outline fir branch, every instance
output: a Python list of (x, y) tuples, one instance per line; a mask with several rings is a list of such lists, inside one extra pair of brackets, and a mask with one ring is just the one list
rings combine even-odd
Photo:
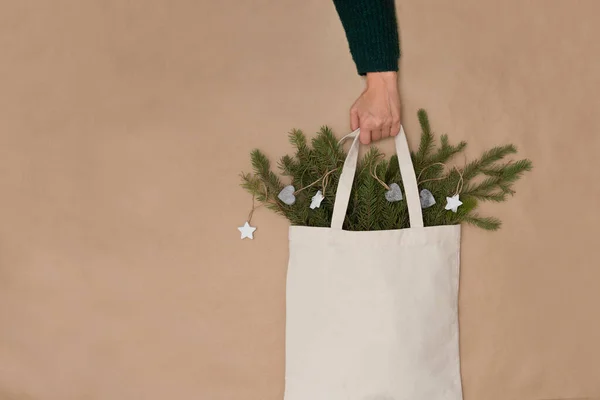
[(385, 174), (385, 180), (388, 184), (394, 182), (400, 185), (401, 177), (400, 173), (399, 166), (398, 156), (395, 154), (391, 156), (391, 157), (387, 165), (387, 170)]
[(516, 192), (512, 189), (511, 184), (500, 183), (498, 186), (501, 191), (505, 194), (514, 195)]
[(505, 167), (505, 164), (496, 164), (488, 167), (482, 168), (480, 168), (480, 172), (485, 175), (490, 176), (501, 176)]
[(379, 213), (378, 189), (382, 186), (373, 179), (365, 179), (363, 183), (361, 183), (357, 189), (357, 193), (360, 200), (356, 209), (357, 217), (357, 224), (358, 230), (362, 230), (366, 231), (378, 229), (378, 219), (380, 212)]
[(520, 160), (506, 164), (503, 169), (501, 175), (503, 181), (508, 183), (512, 183), (516, 181), (521, 178), (524, 173), (532, 170), (533, 166), (531, 161), (527, 159), (522, 159), (524, 160)]
[(442, 144), (438, 152), (429, 159), (428, 161), (432, 163), (438, 162), (445, 163), (449, 161), (456, 155), (460, 153), (466, 149), (467, 143), (464, 141), (459, 142), (459, 144), (455, 146), (450, 145), (448, 142), (448, 136), (444, 134), (441, 137), (441, 142)]
[(276, 213), (285, 217), (289, 219), (293, 222), (290, 218), (290, 216), (288, 212), (283, 208), (279, 202), (268, 202), (264, 203), (265, 207), (272, 211), (276, 212)]
[(318, 169), (312, 149), (308, 146), (306, 136), (301, 130), (294, 129), (290, 132), (289, 137), (290, 142), (296, 149), (296, 157), (299, 162), (300, 168), (298, 172), (300, 175), (300, 181), (299, 186), (304, 186), (306, 182), (311, 182), (315, 180), (318, 173)]
[(298, 162), (290, 155), (285, 155), (279, 160), (278, 166), (281, 171), (282, 175), (287, 176), (294, 177), (298, 175), (300, 166)]
[(417, 160), (424, 160), (430, 153), (434, 147), (434, 138), (430, 126), (428, 115), (424, 109), (419, 109), (417, 114), (422, 131), (419, 148), (415, 156)]
[(310, 150), (308, 147), (306, 138), (303, 132), (297, 129), (293, 129), (289, 134), (289, 139), (290, 143), (294, 146), (296, 150), (296, 154), (301, 163), (309, 161), (310, 155)]
[(447, 168), (443, 166), (450, 161), (453, 157), (466, 149), (466, 142), (462, 141), (456, 147), (449, 144), (448, 135), (441, 135), (441, 147), (436, 152), (425, 159), (419, 159), (418, 154), (415, 154), (413, 163), (418, 176), (420, 174), (420, 180), (439, 179)]
[(268, 172), (270, 169), (270, 162), (268, 158), (258, 149), (254, 149), (251, 153), (251, 161), (255, 174), (260, 175), (268, 174)]
[(325, 173), (329, 170), (335, 168), (344, 162), (345, 155), (342, 149), (330, 128), (325, 125), (312, 140), (313, 151), (316, 163), (319, 165), (319, 169), (326, 169), (321, 173)]
[(242, 181), (241, 186), (247, 191), (251, 194), (260, 202), (264, 202), (268, 201), (268, 194), (265, 190), (265, 188), (260, 178), (248, 173), (242, 173), (241, 175)]
[(451, 225), (460, 224), (468, 214), (474, 210), (477, 206), (477, 199), (470, 197), (461, 197), (462, 205), (458, 208), (456, 213), (450, 210), (444, 210), (445, 213), (442, 219), (443, 223), (438, 224), (440, 225)]
[(484, 193), (494, 189), (502, 182), (502, 178), (497, 176), (493, 176), (487, 178), (480, 182), (476, 184), (465, 184), (462, 193), (468, 195), (474, 193)]
[(357, 230), (377, 230), (380, 204), (378, 197), (381, 193), (383, 188), (371, 175), (371, 169), (376, 162), (383, 154), (375, 147), (371, 147), (359, 164), (358, 168), (359, 172), (355, 179), (356, 190), (354, 196), (354, 203), (353, 212), (356, 219), (356, 226)]
[(501, 192), (490, 193), (486, 192), (475, 192), (468, 194), (471, 196), (481, 201), (502, 202), (506, 201), (506, 197), (507, 193)]
[(501, 222), (499, 219), (492, 217), (481, 217), (476, 214), (471, 214), (463, 217), (462, 221), (480, 228), (491, 231), (495, 231), (501, 228)]
[[(479, 201), (505, 201), (507, 196), (515, 193), (513, 186), (526, 172), (532, 169), (532, 162), (528, 159), (500, 163), (506, 156), (517, 152), (513, 145), (495, 147), (487, 151), (478, 159), (467, 164), (462, 171), (450, 170), (443, 165), (465, 149), (466, 141), (452, 146), (447, 135), (442, 135), (437, 149), (426, 111), (420, 110), (418, 115), (422, 133), (418, 151), (411, 154), (416, 172), (419, 176), (419, 188), (431, 190), (437, 203), (423, 211), (425, 226), (456, 224), (464, 222), (484, 229), (495, 230), (500, 227), (500, 221), (492, 217), (481, 217), (474, 212)], [(322, 181), (297, 194), (295, 204), (290, 206), (281, 202), (277, 196), (283, 185), (277, 175), (272, 172), (268, 158), (258, 150), (251, 152), (251, 162), (254, 173), (241, 173), (241, 186), (269, 209), (285, 217), (294, 225), (319, 226), (330, 226), (331, 217), (341, 170), (346, 154), (331, 130), (324, 125), (309, 144), (301, 130), (292, 130), (288, 137), (295, 150), (295, 154), (282, 156), (278, 164), (282, 175), (290, 177), (295, 188), (299, 189), (319, 180), (329, 171), (333, 171), (329, 177), (325, 197), (320, 206), (312, 211), (309, 206), (313, 195), (323, 188)], [(396, 154), (387, 161), (376, 147), (372, 148), (359, 160), (344, 225), (344, 229), (355, 230), (399, 229), (409, 227), (406, 201), (390, 203), (385, 200), (385, 189), (371, 174), (371, 168), (377, 177), (388, 184), (394, 182), (403, 187)], [(463, 203), (456, 212), (445, 210), (445, 197), (454, 194), (460, 186), (461, 174), (463, 181), (461, 196)], [(483, 175), (483, 179), (475, 181), (477, 175)]]
[(260, 181), (253, 175), (249, 173), (241, 173), (240, 176), (242, 180), (241, 186), (251, 194), (257, 194), (259, 193)]
[(501, 160), (508, 155), (516, 153), (516, 147), (513, 144), (495, 147), (485, 152), (480, 159), (468, 163), (463, 172), (463, 176), (465, 180), (469, 180), (481, 173), (482, 169), (484, 170), (492, 165), (492, 164)]
[(273, 194), (277, 195), (281, 190), (283, 186), (279, 178), (276, 174), (271, 171), (270, 167), (270, 163), (267, 157), (260, 151), (260, 150), (256, 149), (251, 152), (251, 162), (254, 169), (256, 175), (262, 182), (266, 186), (266, 190), (269, 196)]

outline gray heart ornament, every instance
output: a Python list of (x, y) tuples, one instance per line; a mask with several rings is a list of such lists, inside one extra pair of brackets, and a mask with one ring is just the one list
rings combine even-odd
[(296, 198), (294, 194), (295, 190), (294, 186), (290, 185), (289, 185), (285, 187), (284, 187), (278, 195), (278, 198), (284, 203), (288, 205), (292, 205), (296, 202)]
[(398, 184), (397, 183), (393, 183), (389, 185), (389, 190), (385, 192), (385, 197), (388, 202), (396, 202), (402, 200), (403, 198), (401, 190)]
[(422, 189), (420, 192), (420, 200), (421, 206), (423, 209), (428, 208), (436, 204), (436, 201), (434, 197), (430, 191), (426, 189)]

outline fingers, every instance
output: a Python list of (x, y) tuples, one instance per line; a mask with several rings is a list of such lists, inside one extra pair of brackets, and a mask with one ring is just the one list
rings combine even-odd
[(355, 102), (350, 111), (350, 121), (352, 130), (360, 129), (360, 142), (366, 144), (393, 136), (396, 136), (400, 130), (400, 107), (399, 102), (393, 101), (391, 97), (383, 95), (372, 97), (374, 95), (366, 92)]
[(391, 136), (395, 137), (396, 136), (399, 134), (401, 127), (401, 125), (400, 118), (396, 118), (398, 119), (395, 119), (391, 126), (390, 130)]
[(368, 117), (361, 120), (359, 116), (360, 138), (361, 144), (368, 144), (373, 141), (377, 141), (390, 136), (391, 132), (391, 123), (383, 123)]
[[(372, 117), (368, 117), (360, 120), (361, 138), (361, 143), (368, 144), (372, 141), (378, 141), (385, 138), (389, 137), (391, 134), (391, 128), (392, 124), (386, 120), (380, 120)], [(363, 139), (363, 130), (365, 134)]]
[(392, 123), (391, 130), (391, 135), (396, 137), (399, 133), (401, 128), (401, 105), (400, 101), (399, 92), (395, 91), (390, 95), (391, 122)]
[(361, 143), (366, 144), (392, 136), (396, 136), (400, 130), (400, 98), (397, 83), (397, 74), (383, 74), (373, 73), (367, 76), (367, 87), (353, 105), (350, 112), (351, 126), (353, 131), (360, 128), (360, 139)]
[(359, 119), (359, 114), (357, 109), (353, 107), (350, 112), (351, 126), (351, 130), (353, 131), (359, 128), (360, 124)]
[(365, 116), (365, 118), (360, 119), (360, 140), (362, 144), (369, 144), (373, 141), (377, 141), (377, 140), (381, 139), (381, 130), (377, 123), (375, 122), (373, 118), (369, 116)]
[(381, 126), (380, 128), (376, 128), (372, 130), (371, 135), (371, 139), (374, 141), (378, 141), (378, 140), (382, 139), (382, 131)]
[(372, 136), (371, 137), (372, 133), (370, 129), (364, 128), (361, 127), (359, 139), (362, 144), (366, 145), (370, 144)]
[(382, 138), (387, 138), (391, 136), (391, 126), (392, 126), (391, 122), (388, 122), (383, 125), (381, 130), (382, 136)]
[(359, 111), (355, 104), (350, 110), (351, 128), (353, 131), (360, 128), (359, 139), (362, 144), (369, 144), (371, 141), (371, 134), (372, 136), (371, 129), (366, 125), (370, 125), (367, 123), (368, 119), (367, 117), (361, 119)]

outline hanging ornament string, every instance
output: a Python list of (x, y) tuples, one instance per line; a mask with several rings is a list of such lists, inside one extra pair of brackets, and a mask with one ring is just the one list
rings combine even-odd
[[(328, 179), (329, 175), (338, 170), (340, 168), (336, 168), (326, 172), (324, 176), (316, 180), (308, 185), (301, 188), (292, 193), (294, 194), (292, 195), (296, 195), (302, 191), (308, 188), (313, 186), (318, 183), (322, 181), (324, 182), (324, 186), (326, 186), (326, 183)], [(323, 188), (323, 195), (325, 191)]]
[(252, 207), (247, 218), (248, 225), (249, 224), (250, 224), (252, 220), (253, 214), (256, 209), (262, 206), (263, 205), (261, 205), (257, 207), (255, 204), (255, 195), (253, 195), (252, 198)]
[[(256, 206), (255, 199), (256, 195), (253, 192), (252, 201), (252, 207), (249, 213), (247, 220), (244, 225), (237, 228), (241, 234), (240, 238), (243, 239), (247, 238), (252, 240), (254, 232), (257, 228), (250, 225), (254, 211), (258, 208), (262, 207), (264, 204)], [(265, 197), (264, 201), (268, 203), (268, 197), (267, 199), (268, 193), (267, 187), (263, 181), (263, 186), (265, 190)]]
[(323, 178), (322, 183), (322, 196), (325, 197), (327, 185), (328, 185), (330, 178), (330, 174), (326, 174)]
[(442, 180), (446, 178), (444, 177), (436, 178), (426, 179), (428, 180), (419, 181), (423, 172), (432, 167), (437, 165), (441, 165), (443, 168), (447, 168), (446, 164), (439, 162), (435, 163), (434, 163), (423, 168), (417, 177), (418, 184), (421, 184), (425, 182)]
[[(434, 166), (439, 165), (447, 169), (448, 167), (445, 163), (438, 162), (427, 166), (422, 169), (417, 178), (418, 184), (419, 185), (426, 182), (443, 180), (447, 178), (445, 177), (433, 178), (420, 181), (419, 180), (424, 171)], [(464, 185), (464, 181), (463, 176), (460, 170), (455, 166), (451, 168), (455, 169), (459, 176), (459, 180), (457, 186), (455, 195), (459, 194), (463, 189)]]
[(373, 169), (374, 166), (376, 171), (376, 169), (378, 164), (374, 161), (376, 161), (375, 159), (371, 164), (370, 169), (370, 173), (373, 178), (382, 185), (385, 189), (389, 191), (390, 189), (390, 187), (384, 182), (380, 179), (374, 171), (374, 167)]
[[(375, 161), (381, 156), (378, 156), (371, 164), (370, 169), (370, 173), (373, 178), (387, 190), (391, 190), (389, 186), (378, 177), (377, 176), (373, 171), (373, 164), (375, 164)], [(353, 137), (353, 133), (352, 133), (343, 137), (338, 141), (338, 145), (340, 145), (347, 139)]]
[(457, 172), (458, 173), (460, 178), (458, 183), (457, 186), (455, 195), (458, 195), (463, 190), (464, 184), (463, 174), (461, 172), (458, 168), (454, 167)]
[[(255, 202), (256, 197), (257, 196), (253, 194), (252, 199), (252, 207), (249, 213), (247, 220), (248, 224), (250, 224), (255, 210), (264, 206), (265, 205), (264, 203), (257, 206)], [(265, 199), (266, 201), (268, 198), (268, 189), (265, 183), (263, 182), (264, 193)]]

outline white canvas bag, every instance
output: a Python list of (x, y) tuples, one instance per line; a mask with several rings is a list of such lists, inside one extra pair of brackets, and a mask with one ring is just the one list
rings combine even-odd
[(290, 254), (287, 277), (286, 364), (285, 400), (462, 400), (462, 391), (460, 374), (457, 309), (459, 277), (460, 225), (424, 227), (416, 178), (403, 129), (395, 139), (405, 195), (410, 219), (410, 228), (384, 231), (348, 231), (342, 230), (356, 168), (359, 147), (358, 130), (347, 136), (355, 138), (344, 164), (337, 191), (330, 228), (291, 226), (289, 233)]

